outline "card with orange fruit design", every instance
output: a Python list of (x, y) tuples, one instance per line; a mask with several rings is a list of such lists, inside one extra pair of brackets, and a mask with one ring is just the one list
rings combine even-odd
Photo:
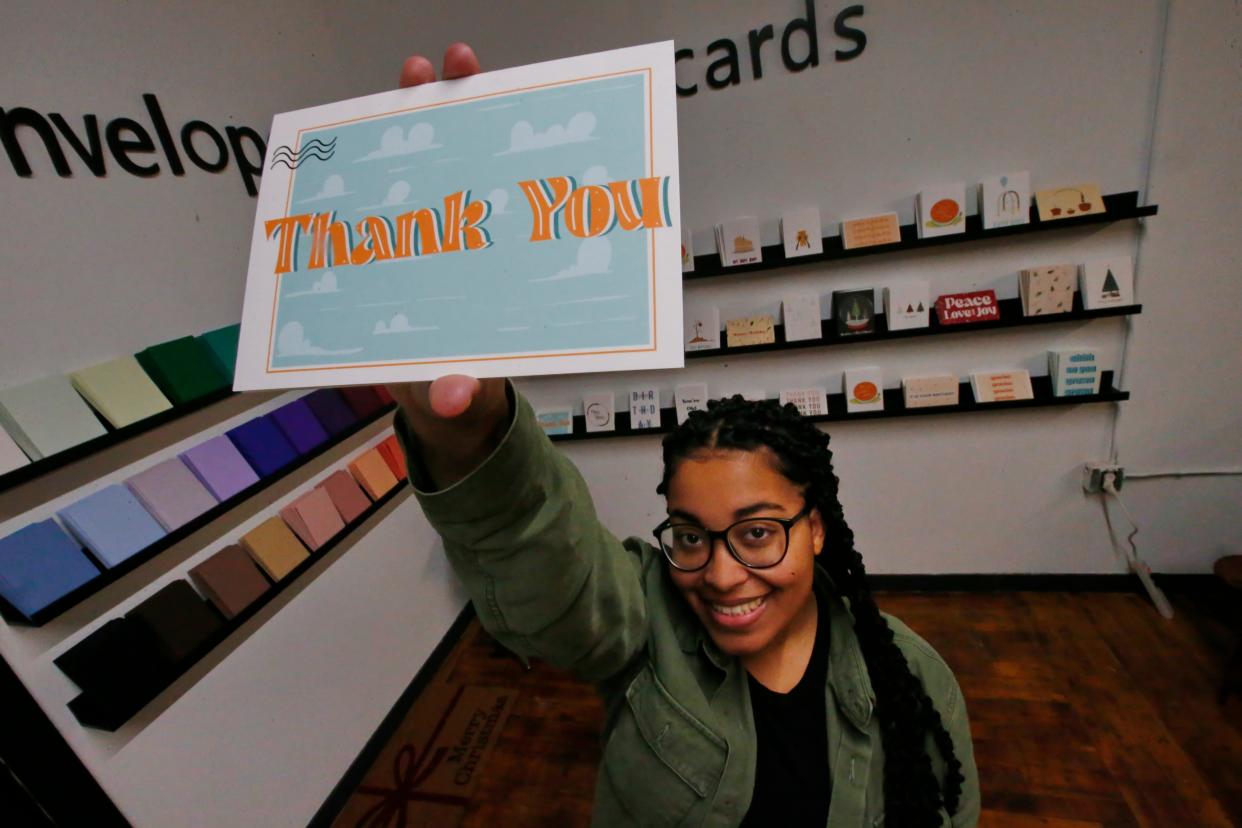
[(965, 183), (956, 183), (922, 190), (916, 198), (917, 227), (919, 239), (964, 233), (966, 228), (965, 197)]
[(884, 410), (883, 378), (881, 370), (878, 366), (845, 370), (843, 377), (843, 388), (848, 413), (857, 413)]

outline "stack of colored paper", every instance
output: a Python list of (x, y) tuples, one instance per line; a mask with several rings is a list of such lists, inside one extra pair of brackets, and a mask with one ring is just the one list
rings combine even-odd
[(229, 381), (206, 345), (195, 337), (187, 336), (147, 348), (136, 355), (136, 359), (174, 405), (181, 405), (227, 388)]
[(166, 531), (177, 529), (217, 505), (217, 500), (179, 458), (172, 458), (159, 463), (128, 479), (126, 484), (147, 511), (151, 513)]
[(338, 512), (346, 523), (352, 523), (372, 505), (370, 500), (352, 476), (344, 470), (337, 470), (316, 487), (328, 492)]
[(163, 660), (176, 664), (195, 654), (222, 625), (221, 618), (194, 590), (185, 580), (177, 580), (162, 588), (128, 613), (127, 617), (136, 621), (148, 631), (154, 639)]
[(358, 422), (358, 418), (336, 389), (324, 388), (310, 393), (304, 398), (321, 424), (331, 437), (335, 437), (352, 427)]
[(372, 386), (354, 386), (339, 389), (341, 395), (347, 404), (353, 411), (358, 420), (367, 420), (381, 412), (385, 405)]
[(219, 435), (182, 453), (180, 458), (217, 500), (223, 502), (258, 482), (258, 476), (227, 435)]
[(199, 338), (209, 351), (217, 367), (230, 384), (234, 376), (240, 331), (240, 324), (233, 324), (201, 334)]
[(350, 472), (373, 500), (377, 500), (393, 488), (399, 484), (380, 452), (373, 448), (364, 452), (348, 464)]
[(311, 551), (316, 550), (342, 530), (345, 525), (328, 492), (319, 488), (315, 488), (300, 496), (280, 510), (280, 516)]
[(42, 459), (84, 442), (104, 435), (106, 431), (103, 425), (73, 388), (70, 379), (64, 376), (54, 376), (0, 390), (0, 424), (31, 460)]
[(156, 640), (144, 626), (126, 616), (111, 619), (55, 659), (56, 665), (85, 693), (95, 697), (101, 706), (124, 707), (127, 700), (149, 696), (165, 684), (172, 665), (163, 658)]
[(307, 402), (303, 399), (297, 399), (271, 412), (272, 419), (300, 455), (308, 454), (328, 441), (328, 433), (316, 418)]
[(66, 507), (57, 513), (67, 528), (94, 556), (104, 567), (112, 568), (165, 536), (165, 531), (124, 485), (113, 484)]
[(233, 618), (267, 591), (270, 585), (241, 545), (231, 544), (189, 571), (189, 575), (192, 582), (216, 607), (228, 619)]
[(7, 432), (0, 428), (0, 476), (29, 464), (29, 459)]
[(398, 481), (404, 481), (407, 477), (407, 471), (404, 454), (394, 433), (380, 443), (377, 448)]
[(284, 521), (279, 517), (271, 517), (252, 529), (241, 538), (241, 545), (269, 578), (273, 581), (281, 580), (300, 563), (308, 557), (308, 553)]
[(75, 388), (115, 428), (120, 428), (170, 409), (170, 403), (132, 355), (115, 359), (72, 373), (70, 377)]
[(298, 454), (268, 414), (253, 419), (228, 431), (227, 434), (241, 454), (261, 478), (267, 478), (278, 472), (297, 459)]
[(36, 613), (93, 579), (99, 574), (98, 568), (88, 559), (79, 546), (51, 518), (27, 526), (0, 540), (0, 595), (28, 620)]

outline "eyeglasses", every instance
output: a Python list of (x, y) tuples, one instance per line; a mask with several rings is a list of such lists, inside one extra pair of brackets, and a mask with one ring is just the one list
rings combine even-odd
[(719, 531), (712, 531), (692, 523), (672, 523), (671, 519), (666, 520), (653, 530), (659, 546), (671, 565), (680, 571), (691, 572), (703, 569), (710, 562), (717, 539), (724, 539), (726, 547), (734, 558), (746, 568), (763, 569), (778, 566), (788, 552), (790, 528), (811, 511), (811, 505), (807, 504), (798, 514), (790, 518), (762, 517), (743, 519)]

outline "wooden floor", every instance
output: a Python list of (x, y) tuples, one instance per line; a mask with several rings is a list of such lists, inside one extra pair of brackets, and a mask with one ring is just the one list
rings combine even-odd
[[(967, 700), (982, 788), (984, 826), (1066, 828), (1141, 826), (1145, 828), (1212, 828), (1242, 825), (1242, 698), (1221, 706), (1216, 699), (1222, 667), (1234, 639), (1221, 618), (1228, 610), (1217, 592), (1173, 595), (1178, 618), (1167, 623), (1138, 595), (1123, 593), (1029, 593), (880, 594), (880, 607), (904, 620), (937, 648), (955, 671)], [(462, 685), (502, 685), (518, 689), (515, 705), (479, 775), (477, 786), (460, 824), (471, 828), (588, 826), (599, 747), (600, 705), (591, 688), (544, 664), (526, 670), (474, 624), (441, 669), (439, 678)]]

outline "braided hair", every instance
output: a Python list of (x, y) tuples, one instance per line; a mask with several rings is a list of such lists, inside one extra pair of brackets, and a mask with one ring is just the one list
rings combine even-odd
[[(740, 396), (709, 402), (707, 410), (694, 412), (663, 441), (664, 473), (657, 493), (664, 495), (679, 461), (698, 449), (732, 449), (750, 451), (766, 447), (777, 457), (780, 472), (794, 484), (804, 487), (807, 503), (817, 509), (824, 522), (826, 555), (819, 557), (841, 596), (848, 600), (854, 619), (854, 627), (876, 697), (875, 714), (879, 722), (885, 758), (884, 791), (887, 824), (913, 828), (940, 826), (939, 808), (943, 805), (951, 815), (957, 809), (964, 777), (951, 738), (919, 678), (913, 675), (870, 591), (861, 555), (854, 547), (854, 535), (845, 521), (838, 495), (839, 480), (834, 474), (828, 436), (801, 415), (791, 403), (783, 406), (773, 400), (750, 402)], [(926, 744), (930, 735), (947, 766), (943, 792), (935, 777)]]

